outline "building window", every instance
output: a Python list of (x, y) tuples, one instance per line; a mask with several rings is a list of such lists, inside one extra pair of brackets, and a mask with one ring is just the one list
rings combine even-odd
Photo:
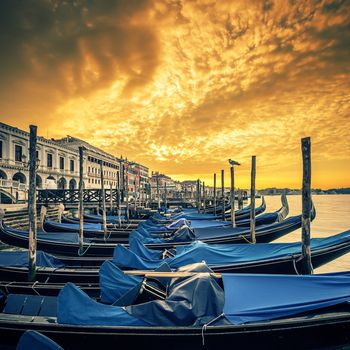
[(48, 153), (47, 156), (47, 166), (48, 168), (52, 168), (53, 160), (53, 155), (50, 153)]
[(60, 163), (60, 169), (63, 170), (64, 168), (64, 157), (60, 157), (59, 161)]
[(22, 161), (22, 146), (16, 145), (15, 146), (15, 161), (20, 162)]
[(0, 159), (4, 158), (3, 157), (3, 143), (4, 142), (0, 141)]
[(73, 172), (74, 172), (75, 168), (74, 170), (74, 160), (70, 160), (70, 171)]

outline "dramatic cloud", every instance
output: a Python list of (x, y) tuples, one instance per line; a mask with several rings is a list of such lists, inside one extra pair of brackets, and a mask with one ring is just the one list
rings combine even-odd
[(4, 121), (24, 127), (31, 121), (37, 122), (43, 135), (52, 137), (70, 134), (81, 137), (117, 155), (121, 154), (182, 179), (201, 177), (210, 183), (213, 173), (228, 165), (227, 158), (234, 158), (244, 163), (239, 170), (238, 186), (248, 186), (250, 155), (258, 155), (258, 186), (300, 186), (300, 137), (312, 136), (314, 169), (312, 182), (315, 187), (349, 186), (348, 175), (350, 168), (350, 65), (350, 4), (345, 1), (216, 1), (212, 0), (162, 1), (16, 1), (0, 1), (0, 47), (2, 54), (0, 58), (0, 109)]

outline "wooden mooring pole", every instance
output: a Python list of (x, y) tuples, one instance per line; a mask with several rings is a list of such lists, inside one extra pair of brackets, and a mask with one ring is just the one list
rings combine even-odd
[(231, 166), (230, 168), (231, 186), (230, 198), (231, 204), (231, 217), (232, 227), (234, 227), (236, 226), (235, 219), (235, 215), (234, 208), (235, 208), (234, 204), (235, 200), (234, 183), (234, 166)]
[(120, 172), (121, 171), (117, 172), (117, 206), (118, 223), (119, 229), (121, 226), (121, 217), (122, 213), (121, 208), (121, 198), (120, 181)]
[(196, 192), (197, 208), (199, 214), (200, 212), (200, 181), (198, 178), (197, 181)]
[(110, 215), (112, 215), (113, 209), (113, 185), (111, 180), (110, 182)]
[(160, 201), (160, 197), (159, 182), (159, 173), (157, 173), (156, 176), (156, 186), (157, 194), (158, 208), (158, 212), (160, 209), (160, 205), (161, 207)]
[(36, 280), (36, 248), (37, 244), (36, 240), (37, 234), (37, 222), (36, 199), (36, 178), (37, 158), (36, 154), (37, 134), (37, 126), (30, 125), (29, 155), (29, 183), (28, 204), (29, 226), (29, 242), (28, 281), (33, 282)]
[(255, 228), (255, 188), (256, 168), (256, 156), (252, 156), (251, 177), (251, 195), (250, 216), (250, 239), (251, 243), (256, 243)]
[(165, 213), (167, 213), (167, 184), (165, 180), (164, 187), (164, 201)]
[(311, 194), (311, 141), (310, 137), (306, 137), (301, 140), (302, 155), (303, 163), (303, 172), (302, 195), (302, 250), (301, 273), (304, 274), (311, 274), (313, 270), (311, 258), (310, 239), (310, 233), (311, 211), (312, 207)]
[(216, 173), (214, 173), (214, 184), (213, 188), (214, 192), (213, 194), (213, 198), (214, 204), (213, 202), (214, 208), (214, 214), (216, 217), (216, 207), (217, 197), (216, 199), (217, 195), (216, 180)]
[(84, 227), (84, 217), (83, 212), (84, 214), (83, 201), (83, 161), (84, 147), (79, 147), (79, 192), (78, 196), (79, 202), (78, 208), (79, 218), (79, 253), (83, 255), (84, 233), (83, 235)]
[(102, 216), (103, 226), (104, 236), (104, 240), (107, 240), (107, 227), (106, 208), (106, 201), (105, 194), (104, 181), (103, 166), (103, 162), (104, 161), (100, 160), (100, 173), (101, 187), (102, 205)]
[(222, 168), (221, 173), (221, 179), (222, 195), (222, 220), (225, 221), (226, 221), (225, 210), (225, 193), (224, 176), (224, 171)]
[(238, 189), (238, 208), (239, 210), (243, 208), (243, 204), (242, 191), (241, 189)]
[(125, 175), (125, 182), (126, 200), (126, 219), (129, 224), (130, 221), (130, 213), (129, 196), (129, 185), (128, 172), (128, 168)]
[(239, 166), (241, 164), (231, 159), (229, 159), (229, 164), (231, 165), (230, 169), (231, 185), (230, 197), (231, 211), (231, 218), (232, 226), (235, 227), (236, 227), (235, 218), (235, 199), (234, 180), (234, 166), (237, 165)]
[(204, 191), (202, 191), (203, 197), (203, 211), (205, 214), (206, 210), (206, 198), (205, 187), (205, 183), (203, 180), (203, 186), (202, 190)]

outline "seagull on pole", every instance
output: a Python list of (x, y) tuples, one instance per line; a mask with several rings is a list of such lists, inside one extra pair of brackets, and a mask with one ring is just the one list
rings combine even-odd
[(238, 165), (238, 166), (241, 165), (240, 163), (231, 159), (227, 160), (229, 161), (229, 163), (231, 166)]

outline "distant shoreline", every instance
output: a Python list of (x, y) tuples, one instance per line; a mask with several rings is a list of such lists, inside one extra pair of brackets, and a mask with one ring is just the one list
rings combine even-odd
[[(280, 195), (284, 193), (288, 195), (301, 195), (301, 190), (292, 189), (284, 188), (286, 189), (269, 188), (268, 189), (258, 190), (259, 194), (262, 195)], [(350, 193), (350, 188), (341, 188), (337, 189), (332, 189), (326, 190), (316, 189), (312, 189), (312, 194), (315, 195), (339, 195), (337, 194), (349, 195)]]

